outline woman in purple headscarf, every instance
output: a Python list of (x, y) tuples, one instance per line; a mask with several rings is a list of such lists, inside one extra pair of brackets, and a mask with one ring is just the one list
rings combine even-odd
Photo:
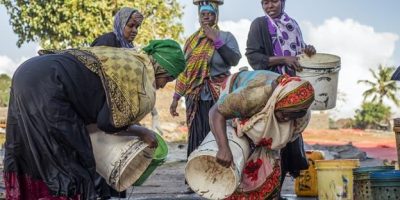
[(108, 46), (112, 47), (131, 48), (135, 47), (132, 43), (138, 33), (138, 30), (144, 18), (142, 14), (136, 9), (125, 7), (119, 10), (116, 14), (114, 20), (114, 27), (113, 32), (106, 33), (95, 39), (91, 45), (92, 46)]
[[(312, 45), (306, 45), (303, 39), (300, 27), (297, 22), (284, 11), (286, 0), (261, 0), (261, 4), (264, 11), (265, 15), (257, 18), (252, 22), (248, 36), (246, 52), (246, 56), (251, 67), (255, 70), (267, 70), (283, 74), (287, 74), (291, 76), (295, 76), (297, 71), (301, 71), (301, 67), (296, 56), (303, 53), (309, 56), (313, 55), (317, 52)], [(281, 184), (283, 184), (287, 171), (294, 177), (298, 176), (300, 171), (309, 167), (305, 156), (302, 137), (300, 137), (292, 143), (288, 143), (286, 147), (281, 150)]]

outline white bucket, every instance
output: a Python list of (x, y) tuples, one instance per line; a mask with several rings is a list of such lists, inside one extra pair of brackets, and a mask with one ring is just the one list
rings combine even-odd
[(223, 5), (224, 1), (225, 0), (193, 0), (193, 4), (198, 5), (199, 5), (200, 2), (208, 1), (216, 3), (219, 5)]
[(105, 132), (98, 131), (90, 134), (96, 165), (96, 171), (105, 179), (108, 184), (117, 191), (124, 191), (139, 179), (140, 177), (149, 165), (152, 160), (154, 149), (147, 147), (149, 146), (137, 137), (131, 136), (119, 136), (103, 133)]
[(218, 147), (213, 134), (210, 132), (198, 148), (193, 152), (191, 154), (188, 159), (185, 170), (185, 176), (189, 185), (197, 194), (208, 199), (225, 199), (235, 192), (241, 180), (241, 175), (245, 165), (245, 163), (249, 156), (250, 152), (250, 147), (246, 138), (242, 137), (241, 138), (237, 137), (233, 128), (228, 126), (227, 129), (228, 140), (234, 159), (234, 166), (227, 169), (216, 162), (216, 156), (218, 149)]
[(336, 105), (338, 82), (338, 77), (341, 66), (340, 57), (335, 55), (318, 53), (310, 57), (303, 55), (299, 55), (299, 64), (303, 67), (303, 71), (296, 74), (306, 80), (310, 82), (314, 88), (315, 92), (315, 100), (311, 107), (312, 110), (325, 110), (334, 108)]

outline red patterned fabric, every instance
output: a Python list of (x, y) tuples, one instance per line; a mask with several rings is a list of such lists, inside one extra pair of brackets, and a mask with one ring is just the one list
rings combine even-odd
[(280, 162), (276, 162), (273, 172), (270, 176), (266, 178), (266, 180), (260, 188), (254, 191), (246, 193), (239, 192), (235, 192), (234, 194), (227, 198), (227, 200), (257, 200), (270, 199), (276, 195), (278, 195), (280, 191), (280, 179), (281, 173)]
[(77, 195), (74, 197), (59, 196), (55, 196), (51, 195), (47, 186), (42, 180), (36, 180), (31, 177), (27, 175), (18, 175), (15, 173), (4, 173), (4, 180), (6, 188), (6, 199), (9, 200), (39, 200), (37, 199), (44, 200), (79, 200), (81, 196)]
[[(283, 98), (276, 103), (275, 110), (288, 108), (299, 107), (299, 106), (306, 107), (310, 105), (313, 102), (314, 98), (314, 90), (311, 84), (307, 81), (302, 84), (298, 87), (294, 89), (283, 97)], [(299, 81), (301, 80), (297, 77), (290, 77), (286, 78), (285, 76), (280, 82), (280, 84), (285, 85), (289, 82), (292, 81)]]

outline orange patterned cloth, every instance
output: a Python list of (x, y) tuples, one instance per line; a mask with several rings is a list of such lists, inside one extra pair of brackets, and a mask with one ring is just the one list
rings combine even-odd
[[(307, 81), (297, 87), (290, 92), (286, 94), (285, 95), (285, 96), (276, 103), (275, 110), (280, 110), (290, 108), (296, 108), (301, 107), (306, 108), (310, 106), (310, 105), (314, 100), (314, 90), (311, 84)], [(288, 82), (293, 81), (300, 81), (302, 80), (298, 77), (290, 77), (285, 75), (284, 74), (279, 82), (282, 85), (286, 85)]]

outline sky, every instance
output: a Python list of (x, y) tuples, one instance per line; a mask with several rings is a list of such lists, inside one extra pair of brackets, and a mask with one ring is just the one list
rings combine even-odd
[[(383, 1), (367, 0), (287, 0), (285, 11), (300, 24), (306, 43), (314, 45), (318, 52), (334, 54), (341, 57), (341, 70), (339, 76), (339, 91), (343, 94), (345, 101), (338, 101), (336, 108), (330, 111), (333, 118), (353, 117), (355, 109), (360, 108), (363, 99), (362, 94), (368, 87), (356, 83), (359, 80), (372, 79), (368, 68), (375, 69), (381, 64), (388, 66), (400, 66), (400, 13), (398, 9), (400, 5), (400, 0), (387, 0)], [(225, 4), (220, 7), (219, 25), (222, 30), (232, 32), (237, 39), (243, 57), (238, 66), (248, 66), (247, 60), (244, 55), (248, 31), (252, 20), (264, 14), (261, 8), (260, 0), (225, 0)], [(35, 55), (40, 46), (35, 43), (24, 44), (20, 49), (16, 47), (17, 36), (13, 32), (8, 22), (9, 18), (4, 7), (0, 5), (0, 73), (12, 74), (20, 63)], [(185, 8), (182, 20), (185, 30), (184, 35), (189, 37), (198, 27), (197, 7), (192, 4), (192, 0), (178, 0)], [(400, 109), (392, 106), (392, 112), (400, 118)]]

